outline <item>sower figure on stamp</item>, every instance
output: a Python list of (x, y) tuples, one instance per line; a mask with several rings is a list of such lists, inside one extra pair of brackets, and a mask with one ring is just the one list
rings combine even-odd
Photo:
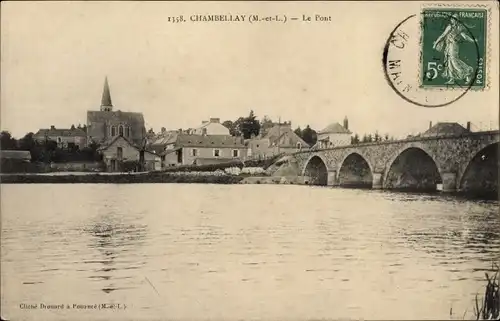
[(448, 81), (444, 84), (452, 84), (457, 80), (461, 80), (465, 79), (466, 83), (470, 83), (473, 72), (473, 67), (469, 66), (466, 62), (462, 61), (459, 56), (459, 47), (461, 38), (473, 43), (474, 41), (470, 36), (465, 33), (465, 28), (458, 23), (458, 15), (454, 13), (451, 17), (450, 22), (446, 27), (444, 31), (433, 44), (433, 48), (438, 51), (443, 51), (445, 57), (444, 70), (442, 74), (443, 78), (448, 78)]

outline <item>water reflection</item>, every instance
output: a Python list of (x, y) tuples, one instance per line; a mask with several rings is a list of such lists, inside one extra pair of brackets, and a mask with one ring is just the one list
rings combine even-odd
[[(134, 278), (133, 274), (129, 274), (118, 273), (128, 270), (135, 270), (146, 264), (144, 258), (139, 252), (144, 243), (147, 235), (147, 226), (142, 224), (132, 224), (120, 221), (111, 215), (100, 215), (88, 226), (82, 229), (91, 236), (90, 241), (89, 248), (98, 250), (100, 257), (96, 259), (87, 259), (82, 262), (93, 266), (92, 271), (95, 273), (87, 278), (100, 282), (102, 285), (101, 291), (107, 293), (121, 289), (128, 289), (132, 287), (120, 285), (128, 284), (128, 280)], [(131, 256), (135, 258), (131, 260)]]

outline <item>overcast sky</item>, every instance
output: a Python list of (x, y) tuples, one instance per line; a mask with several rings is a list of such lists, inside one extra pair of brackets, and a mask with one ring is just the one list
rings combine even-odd
[[(492, 43), (489, 63), (490, 91), (470, 92), (457, 102), (442, 108), (423, 108), (408, 103), (395, 94), (385, 81), (381, 61), (384, 44), (392, 29), (408, 15), (418, 13), (419, 2), (347, 3), (277, 3), (255, 2), (251, 3), (83, 2), (15, 2), (1, 3), (1, 129), (10, 131), (16, 136), (50, 126), (63, 127), (86, 122), (86, 110), (99, 110), (104, 77), (108, 76), (112, 98), (116, 110), (144, 112), (147, 127), (172, 129), (194, 127), (210, 117), (233, 120), (253, 109), (258, 117), (268, 115), (274, 119), (291, 120), (294, 127), (309, 124), (315, 129), (321, 129), (348, 116), (351, 130), (360, 134), (377, 131), (398, 136), (427, 129), (429, 121), (455, 121), (465, 124), (469, 119), (475, 126), (498, 127), (498, 33), (489, 39)], [(192, 23), (174, 24), (167, 21), (168, 16), (182, 14), (187, 18), (193, 14), (263, 14), (295, 16), (320, 14), (333, 17), (331, 22), (317, 23)], [(498, 10), (493, 10), (493, 19), (498, 19)]]

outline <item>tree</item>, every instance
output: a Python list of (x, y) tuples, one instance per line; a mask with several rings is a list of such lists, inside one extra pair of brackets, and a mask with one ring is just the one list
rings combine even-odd
[(302, 135), (301, 137), (308, 145), (313, 146), (317, 141), (317, 133), (315, 130), (311, 129), (309, 125), (308, 124), (304, 130), (302, 130)]
[(294, 131), (294, 133), (298, 136), (302, 138), (302, 131), (300, 127), (301, 126), (297, 127)]
[(0, 134), (0, 149), (5, 150), (13, 150), (17, 149), (17, 141), (16, 139), (12, 137), (11, 133), (7, 131), (2, 131)]
[(389, 139), (389, 135), (386, 133), (384, 137), (384, 138), (387, 142)]
[(370, 133), (367, 137), (367, 142), (373, 142), (373, 138), (371, 134)]
[(374, 137), (374, 141), (376, 142), (380, 141), (381, 138), (378, 132), (379, 131), (376, 131)]
[(360, 141), (358, 134), (356, 133), (355, 135), (351, 137), (351, 144), (358, 144)]
[(265, 135), (269, 129), (273, 127), (274, 125), (273, 121), (272, 121), (266, 114), (260, 122), (260, 129), (259, 133), (262, 135)]
[(229, 120), (225, 120), (227, 121), (222, 122), (222, 125), (229, 129), (230, 132), (230, 134), (233, 129), (234, 125), (233, 121)]
[(250, 139), (254, 134), (255, 136), (259, 135), (260, 129), (260, 124), (257, 120), (253, 110), (251, 110), (249, 116), (245, 118), (242, 119), (241, 123), (238, 124), (239, 130), (243, 136), (244, 139)]

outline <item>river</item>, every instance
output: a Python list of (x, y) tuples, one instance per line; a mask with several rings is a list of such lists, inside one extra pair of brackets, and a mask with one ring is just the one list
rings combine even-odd
[[(242, 319), (287, 320), (355, 318), (374, 319), (461, 319), (465, 315), (471, 317), (474, 295), (484, 293), (484, 272), (492, 269), (492, 260), (500, 260), (500, 219), (497, 201), (473, 201), (451, 197), (291, 185), (106, 184), (20, 185), (1, 185), (1, 287), (2, 317), (11, 320), (229, 320)], [(114, 309), (104, 308), (104, 303), (121, 304)], [(63, 304), (60, 309), (42, 306)]]

